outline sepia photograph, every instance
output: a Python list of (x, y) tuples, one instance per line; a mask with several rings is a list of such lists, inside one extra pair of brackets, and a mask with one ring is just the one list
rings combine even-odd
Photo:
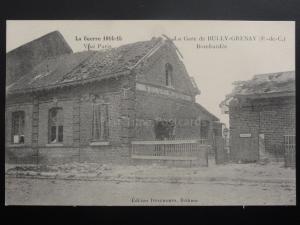
[(296, 205), (296, 168), (295, 151), (296, 147), (295, 58), (295, 21), (289, 21), (135, 20), (6, 20), (5, 170), (5, 205), (128, 206), (165, 206)]

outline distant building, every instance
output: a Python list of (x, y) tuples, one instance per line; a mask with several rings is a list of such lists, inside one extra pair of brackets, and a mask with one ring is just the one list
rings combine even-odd
[[(78, 161), (117, 162), (130, 162), (130, 141), (137, 140), (177, 139), (206, 138), (212, 143), (214, 135), (221, 135), (219, 119), (195, 102), (195, 98), (200, 92), (192, 78), (188, 74), (178, 54), (178, 50), (170, 40), (162, 38), (153, 38), (148, 41), (139, 42), (104, 51), (87, 51), (75, 53), (69, 53), (57, 56), (49, 57), (33, 67), (29, 72), (7, 86), (6, 109), (6, 161), (11, 162), (57, 162)], [(160, 127), (168, 123), (172, 129), (166, 131)]]
[(47, 58), (52, 57), (58, 56), (64, 54), (69, 54), (73, 52), (72, 50), (61, 34), (57, 31), (54, 31), (34, 40), (15, 49), (11, 51), (6, 54), (6, 85), (9, 85), (17, 80), (22, 76), (23, 76), (32, 70), (36, 66)]
[(283, 159), (284, 155), (284, 141), (286, 135), (295, 136), (295, 71), (281, 72), (268, 74), (256, 75), (252, 80), (236, 82), (236, 87), (221, 105), (229, 115), (230, 133), (230, 151), (231, 159), (235, 161), (255, 161), (266, 158), (273, 159)]

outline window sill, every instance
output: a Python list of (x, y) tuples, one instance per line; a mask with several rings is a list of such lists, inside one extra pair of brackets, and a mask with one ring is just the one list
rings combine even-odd
[(8, 144), (7, 147), (25, 147), (25, 144), (23, 143), (21, 144)]
[(90, 144), (88, 145), (93, 146), (105, 146), (110, 145), (110, 142), (106, 141), (96, 141), (98, 142), (94, 141), (96, 142), (90, 142)]
[(174, 90), (176, 88), (174, 86), (166, 85), (167, 88)]
[(46, 147), (61, 147), (64, 145), (61, 143), (50, 143), (46, 144)]

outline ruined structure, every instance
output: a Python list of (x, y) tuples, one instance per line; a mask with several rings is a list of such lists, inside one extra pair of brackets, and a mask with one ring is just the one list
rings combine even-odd
[[(218, 119), (195, 101), (195, 96), (200, 93), (193, 79), (189, 76), (174, 44), (166, 38), (152, 38), (151, 40), (133, 43), (104, 51), (88, 51), (64, 54), (47, 58), (35, 66), (30, 71), (7, 87), (6, 106), (6, 161), (11, 162), (54, 162), (85, 161), (130, 163), (130, 141), (137, 140), (177, 139), (205, 138), (212, 141), (214, 134), (220, 134), (221, 127)], [(156, 129), (168, 123), (168, 127)]]
[(236, 86), (232, 93), (228, 95), (225, 101), (221, 103), (221, 107), (225, 108), (225, 112), (229, 114), (230, 134), (230, 153), (232, 161), (257, 161), (261, 159), (272, 159), (280, 160), (284, 158), (284, 147), (285, 137), (295, 137), (295, 71), (282, 72), (258, 75), (254, 76), (252, 80), (236, 82)]

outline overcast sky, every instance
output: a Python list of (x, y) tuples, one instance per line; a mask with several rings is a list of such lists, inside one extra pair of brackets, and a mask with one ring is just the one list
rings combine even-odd
[[(113, 47), (128, 43), (144, 40), (148, 40), (152, 37), (164, 34), (171, 38), (178, 37), (182, 37), (182, 40), (174, 42), (183, 56), (184, 63), (190, 76), (194, 77), (198, 86), (201, 91), (201, 95), (197, 97), (197, 101), (228, 125), (228, 116), (221, 113), (219, 104), (232, 89), (232, 82), (239, 80), (245, 80), (249, 79), (256, 74), (295, 70), (295, 22), (255, 22), (245, 21), (241, 22), (233, 21), (75, 21), (7, 21), (7, 52), (19, 46), (48, 33), (56, 30), (60, 31), (74, 52), (86, 50), (83, 44), (88, 42), (80, 41), (76, 41), (74, 37), (101, 37), (104, 35), (122, 36), (122, 41), (107, 42)], [(272, 37), (281, 39), (278, 41), (259, 41), (241, 40), (217, 42), (208, 42), (207, 37), (212, 35), (225, 36), (229, 36), (236, 39), (236, 36)], [(202, 45), (206, 45), (210, 43), (214, 45), (222, 43), (228, 48), (218, 49), (195, 48), (197, 43)], [(207, 39), (204, 41), (194, 41), (190, 40), (194, 37), (198, 39), (202, 36)], [(183, 41), (184, 36), (189, 38), (189, 41)], [(102, 44), (105, 42), (96, 42)]]

